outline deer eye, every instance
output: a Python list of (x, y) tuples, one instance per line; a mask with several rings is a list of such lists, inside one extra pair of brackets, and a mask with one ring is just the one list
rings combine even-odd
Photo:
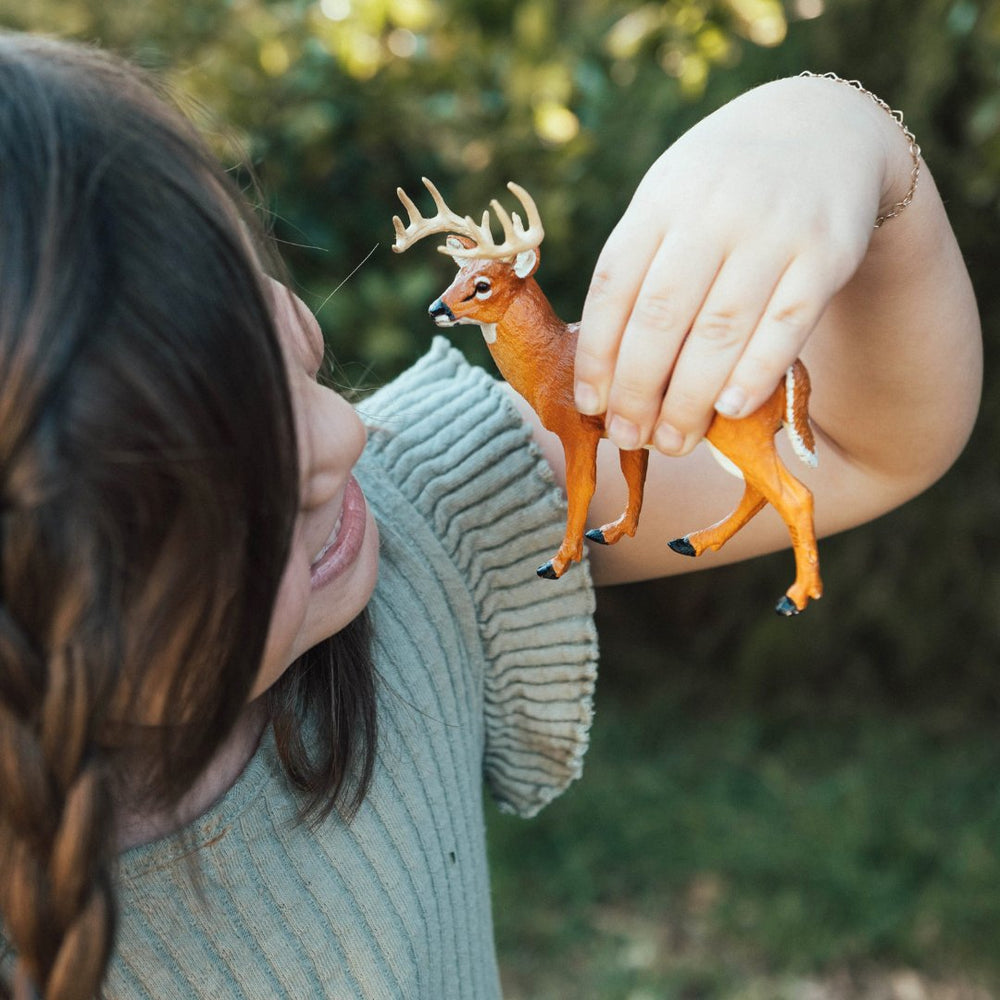
[(480, 278), (474, 283), (474, 293), (480, 298), (488, 296), (491, 291), (491, 282), (487, 279)]

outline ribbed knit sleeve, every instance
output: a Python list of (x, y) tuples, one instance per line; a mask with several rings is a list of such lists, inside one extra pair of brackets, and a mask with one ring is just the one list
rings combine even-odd
[(484, 371), (471, 365), (442, 338), (436, 338), (428, 354), (398, 379), (358, 407), (370, 428), (369, 456), (384, 466), (404, 495), (427, 523), (465, 582), (475, 613), (485, 666), (483, 690), (485, 721), (484, 771), (489, 788), (502, 809), (531, 816), (580, 775), (591, 722), (597, 656), (593, 591), (586, 563), (574, 566), (558, 581), (540, 579), (534, 570), (557, 551), (565, 530), (565, 500), (531, 434), (502, 387)]

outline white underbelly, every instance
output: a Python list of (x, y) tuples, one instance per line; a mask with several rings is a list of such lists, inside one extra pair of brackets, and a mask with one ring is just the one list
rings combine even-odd
[(744, 478), (742, 471), (727, 457), (705, 438), (704, 442), (710, 450), (713, 456), (723, 469), (743, 481)]

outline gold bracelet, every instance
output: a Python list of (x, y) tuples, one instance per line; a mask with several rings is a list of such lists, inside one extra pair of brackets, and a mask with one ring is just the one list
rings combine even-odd
[(907, 140), (912, 163), (910, 174), (910, 186), (904, 198), (875, 220), (874, 228), (880, 228), (884, 222), (899, 215), (912, 201), (915, 194), (920, 168), (920, 148), (913, 134), (904, 122), (902, 111), (892, 109), (887, 103), (866, 88), (857, 80), (846, 80), (831, 72), (821, 74), (809, 71), (804, 71), (798, 75), (808, 78), (827, 79), (852, 87), (863, 94), (892, 117)]

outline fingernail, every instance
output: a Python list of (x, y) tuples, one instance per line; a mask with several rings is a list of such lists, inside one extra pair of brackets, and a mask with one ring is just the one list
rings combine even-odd
[(624, 450), (631, 450), (639, 448), (641, 444), (639, 427), (625, 418), (616, 415), (612, 417), (608, 429), (608, 436), (617, 447)]
[(600, 411), (600, 399), (595, 387), (585, 382), (577, 382), (575, 388), (575, 400), (576, 406), (579, 412), (586, 415), (597, 415)]
[(720, 395), (715, 404), (715, 410), (726, 417), (735, 418), (740, 416), (746, 404), (746, 393), (738, 386), (728, 386)]
[(653, 443), (658, 450), (665, 453), (674, 453), (680, 451), (684, 444), (684, 437), (678, 430), (668, 423), (662, 422), (656, 425), (654, 432)]

